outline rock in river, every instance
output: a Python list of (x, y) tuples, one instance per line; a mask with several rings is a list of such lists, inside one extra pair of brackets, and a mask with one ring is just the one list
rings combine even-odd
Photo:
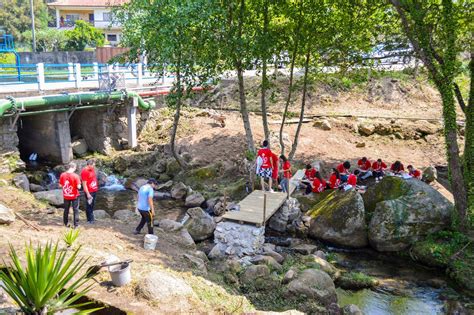
[(51, 205), (56, 206), (62, 206), (64, 202), (63, 197), (62, 189), (54, 189), (56, 190), (43, 191), (32, 194), (34, 195), (36, 199), (46, 201)]
[(453, 209), (453, 204), (428, 184), (416, 179), (405, 180), (397, 177), (386, 177), (380, 183), (369, 190), (364, 197), (367, 209), (371, 215), (368, 235), (371, 246), (380, 251), (398, 251), (406, 249), (412, 244), (430, 234), (450, 226)]
[(317, 269), (306, 269), (299, 274), (296, 279), (292, 280), (288, 285), (285, 293), (285, 297), (297, 299), (303, 296), (309, 299), (314, 299), (321, 304), (326, 306), (337, 301), (335, 286), (330, 276), (326, 273)]
[(205, 199), (202, 195), (201, 193), (196, 192), (187, 196), (185, 200), (185, 206), (188, 207), (192, 208), (193, 207), (198, 207), (202, 204), (204, 203)]
[(310, 209), (307, 213), (312, 219), (309, 231), (309, 236), (319, 239), (341, 246), (356, 248), (368, 246), (367, 231), (367, 227), (365, 217), (364, 201), (359, 193), (354, 191), (343, 192), (341, 191), (331, 191), (320, 201)]

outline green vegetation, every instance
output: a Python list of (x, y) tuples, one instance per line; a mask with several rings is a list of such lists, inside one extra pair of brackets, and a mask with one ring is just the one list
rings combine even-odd
[[(41, 52), (42, 51), (46, 52), (53, 51), (60, 51), (65, 50), (68, 39), (66, 35), (67, 31), (62, 30), (54, 28), (44, 28), (38, 30), (35, 32), (36, 46), (37, 51)], [(32, 42), (32, 33), (30, 29), (22, 34), (25, 41)]]
[(101, 31), (95, 28), (95, 27), (84, 21), (79, 20), (75, 22), (75, 28), (65, 32), (66, 39), (67, 37), (66, 49), (71, 50), (83, 51), (87, 46), (95, 47), (99, 47), (104, 45), (105, 39)]
[(64, 233), (63, 237), (63, 241), (65, 242), (68, 247), (72, 247), (72, 246), (78, 237), (81, 230), (77, 229), (70, 228)]
[(369, 288), (373, 287), (377, 285), (377, 281), (372, 277), (363, 273), (359, 272), (349, 272), (343, 274), (337, 279), (336, 284), (340, 287), (344, 289), (355, 290), (359, 290), (365, 288)]
[[(88, 284), (89, 280), (83, 275), (79, 275), (79, 271), (89, 259), (83, 258), (78, 258), (80, 247), (75, 250), (68, 259), (66, 256), (68, 251), (58, 252), (58, 244), (53, 246), (50, 241), (43, 247), (40, 244), (35, 250), (31, 244), (27, 246), (25, 255), (26, 267), (23, 267), (22, 261), (17, 254), (16, 250), (10, 244), (10, 250), (9, 254), (12, 264), (8, 267), (7, 271), (0, 271), (0, 279), (3, 283), (0, 285), (11, 298), (16, 302), (23, 312), (27, 314), (52, 314), (63, 310), (88, 306), (92, 302), (81, 303), (77, 303), (78, 300), (86, 295), (90, 290), (92, 285)], [(89, 314), (98, 309), (91, 309), (82, 311), (83, 314)]]

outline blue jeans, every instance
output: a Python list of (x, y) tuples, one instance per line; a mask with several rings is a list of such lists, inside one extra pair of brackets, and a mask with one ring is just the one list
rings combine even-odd
[(94, 222), (94, 215), (93, 213), (95, 204), (96, 196), (96, 192), (93, 192), (89, 194), (92, 196), (92, 201), (89, 205), (89, 203), (87, 199), (87, 195), (85, 196), (86, 198), (86, 213), (87, 221), (90, 222)]
[(340, 176), (341, 182), (347, 182), (348, 178), (348, 175), (343, 175), (341, 174)]
[(288, 178), (283, 178), (280, 182), (281, 187), (283, 192), (286, 193), (289, 191), (289, 182)]

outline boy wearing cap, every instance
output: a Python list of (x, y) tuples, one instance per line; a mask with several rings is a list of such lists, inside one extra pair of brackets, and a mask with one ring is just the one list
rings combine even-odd
[(140, 234), (142, 228), (143, 228), (146, 222), (149, 234), (153, 234), (153, 218), (155, 214), (154, 207), (153, 203), (154, 191), (158, 183), (155, 179), (149, 179), (147, 183), (140, 188), (138, 192), (137, 208), (141, 216), (141, 220), (134, 232), (135, 235)]

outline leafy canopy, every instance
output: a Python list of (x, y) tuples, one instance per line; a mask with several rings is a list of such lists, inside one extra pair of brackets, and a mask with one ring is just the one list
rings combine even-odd
[(96, 28), (90, 24), (81, 20), (75, 22), (74, 29), (66, 31), (67, 43), (67, 49), (70, 50), (82, 51), (87, 47), (85, 46), (98, 47), (103, 46), (105, 42), (105, 38), (101, 31)]

